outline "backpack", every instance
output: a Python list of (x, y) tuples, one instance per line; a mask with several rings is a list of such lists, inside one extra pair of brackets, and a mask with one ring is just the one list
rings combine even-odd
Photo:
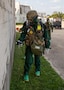
[(40, 55), (38, 56), (42, 55), (43, 51), (44, 41), (43, 39), (42, 28), (39, 22), (38, 22), (36, 30), (32, 29), (34, 28), (30, 26), (27, 31), (27, 33), (25, 39), (25, 43), (26, 45), (31, 47), (32, 54), (33, 53), (36, 55)]
[(32, 42), (33, 44), (34, 38), (34, 30), (31, 26), (27, 29), (27, 33), (25, 39), (25, 43), (27, 46), (31, 46)]

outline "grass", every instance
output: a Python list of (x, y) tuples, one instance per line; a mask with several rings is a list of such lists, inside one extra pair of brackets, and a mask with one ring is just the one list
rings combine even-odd
[[(60, 77), (54, 70), (50, 65), (48, 62), (48, 61), (45, 60), (44, 57), (41, 57), (41, 76), (40, 77), (36, 77), (34, 73), (35, 73), (34, 70), (34, 64), (32, 64), (32, 66), (30, 70), (30, 81), (28, 83), (23, 81), (23, 77), (24, 63), (24, 57), (23, 59), (24, 55), (24, 49), (25, 47), (24, 46), (22, 47), (15, 46), (14, 61), (12, 73), (11, 79), (10, 90), (64, 90), (64, 79), (63, 81)], [(16, 37), (17, 35), (16, 39), (18, 39), (19, 35), (19, 33), (17, 33)]]
[(16, 23), (16, 25), (23, 25), (23, 23)]

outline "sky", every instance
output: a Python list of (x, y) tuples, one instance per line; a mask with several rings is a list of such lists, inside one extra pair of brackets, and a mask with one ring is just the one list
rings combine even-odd
[(15, 0), (17, 1), (24, 5), (28, 5), (32, 8), (30, 9), (37, 10), (37, 12), (40, 12), (48, 14), (48, 15), (51, 14), (56, 11), (61, 12), (63, 12), (64, 14), (64, 0)]

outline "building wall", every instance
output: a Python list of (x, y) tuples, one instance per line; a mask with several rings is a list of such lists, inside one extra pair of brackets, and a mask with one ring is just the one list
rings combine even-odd
[(14, 5), (15, 1), (16, 0), (0, 0), (0, 90), (9, 90), (10, 82), (11, 68), (12, 70), (13, 60), (14, 48), (15, 34), (15, 14), (14, 16), (15, 10), (15, 3)]
[(21, 5), (18, 1), (17, 3), (16, 1), (15, 6), (16, 11), (15, 11), (16, 23), (24, 23), (26, 20), (26, 16), (27, 12), (31, 10), (30, 7), (31, 6)]
[(64, 30), (64, 18), (61, 23), (61, 28), (63, 28)]

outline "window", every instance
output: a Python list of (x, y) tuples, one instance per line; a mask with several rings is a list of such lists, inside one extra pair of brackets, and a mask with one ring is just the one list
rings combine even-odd
[(22, 14), (22, 7), (20, 5), (20, 14)]

